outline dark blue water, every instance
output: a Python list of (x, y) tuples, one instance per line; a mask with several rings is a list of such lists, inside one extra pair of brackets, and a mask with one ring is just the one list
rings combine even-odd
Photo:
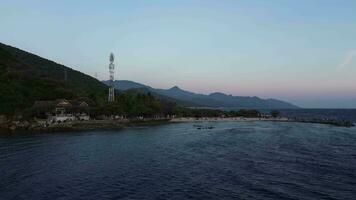
[(0, 136), (0, 199), (136, 199), (351, 199), (356, 199), (356, 128), (344, 128), (314, 124), (266, 122), (223, 122), (221, 123), (208, 123), (216, 128), (209, 130), (197, 130), (192, 123), (171, 124), (151, 127), (132, 128), (116, 132), (97, 132), (4, 136)]
[(356, 109), (287, 109), (285, 110), (280, 110), (282, 116), (288, 117), (291, 118), (312, 119), (325, 119), (332, 120), (330, 119), (337, 120), (344, 120), (351, 121), (355, 123), (356, 123)]

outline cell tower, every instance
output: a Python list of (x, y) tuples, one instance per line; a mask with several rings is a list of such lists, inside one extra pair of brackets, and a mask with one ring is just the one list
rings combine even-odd
[(64, 69), (64, 81), (67, 82), (67, 71), (68, 70)]
[(109, 61), (110, 60), (109, 68), (110, 80), (108, 99), (109, 102), (114, 102), (114, 96), (115, 98), (114, 91), (114, 72), (115, 74), (114, 56), (112, 52), (110, 55)]

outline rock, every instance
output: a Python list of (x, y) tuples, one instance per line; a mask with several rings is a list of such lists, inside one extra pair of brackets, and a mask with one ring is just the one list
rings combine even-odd
[(13, 119), (20, 120), (24, 117), (21, 115), (17, 115), (13, 117), (15, 118)]
[(12, 131), (16, 130), (16, 126), (14, 125), (12, 125), (8, 128)]
[(27, 121), (23, 121), (22, 126), (23, 124), (23, 127), (27, 129), (30, 125), (31, 124)]
[(0, 115), (0, 125), (3, 124), (5, 124), (7, 121), (7, 119), (5, 115)]
[(30, 130), (37, 130), (41, 128), (42, 127), (38, 124), (34, 123), (35, 124), (30, 124), (28, 128)]

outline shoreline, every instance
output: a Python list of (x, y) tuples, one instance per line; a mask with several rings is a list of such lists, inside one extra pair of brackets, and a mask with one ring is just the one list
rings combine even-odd
[(260, 121), (269, 122), (284, 122), (307, 123), (322, 124), (335, 126), (342, 127), (351, 127), (355, 125), (354, 123), (345, 121), (317, 120), (302, 120), (293, 119), (282, 117), (276, 118), (256, 117), (252, 118), (238, 117), (204, 117), (200, 118), (190, 117), (182, 117), (180, 118), (167, 118), (153, 119), (149, 118), (145, 119), (123, 120), (100, 120), (78, 121), (74, 121), (58, 124), (52, 124), (48, 126), (41, 125), (39, 122), (34, 122), (30, 123), (28, 122), (24, 125), (20, 123), (15, 123), (16, 125), (7, 126), (6, 128), (0, 126), (0, 134), (26, 133), (30, 134), (41, 133), (66, 132), (80, 132), (84, 131), (107, 130), (120, 130), (128, 127), (157, 125), (173, 123), (183, 123), (206, 122), (256, 122)]
[(205, 117), (201, 118), (187, 117), (184, 117), (180, 118), (174, 118), (169, 121), (172, 122), (244, 122), (263, 121), (276, 121), (281, 122), (292, 121), (289, 119), (284, 117), (278, 118), (272, 118), (254, 117), (250, 118), (240, 117), (230, 117), (226, 118), (218, 117)]
[(99, 120), (77, 121), (73, 121), (64, 123), (56, 124), (50, 124), (49, 127), (37, 122), (27, 123), (25, 127), (23, 124), (19, 124), (16, 126), (12, 125), (5, 128), (0, 126), (0, 134), (7, 134), (26, 133), (30, 134), (43, 133), (66, 132), (80, 132), (84, 131), (107, 130), (120, 130), (127, 127), (131, 127), (143, 125), (157, 125), (170, 122), (168, 119), (161, 119), (151, 120), (153, 119), (148, 120), (142, 119), (144, 120)]
[(272, 122), (286, 122), (305, 123), (322, 124), (326, 125), (330, 125), (340, 127), (346, 127), (350, 128), (355, 126), (355, 123), (351, 121), (338, 120), (320, 119), (304, 119), (280, 117), (276, 118), (268, 117), (267, 118), (263, 117), (255, 117), (249, 118), (241, 117), (219, 118), (220, 117), (200, 118), (187, 117), (185, 118), (176, 118), (171, 120), (170, 122), (255, 122), (259, 121)]

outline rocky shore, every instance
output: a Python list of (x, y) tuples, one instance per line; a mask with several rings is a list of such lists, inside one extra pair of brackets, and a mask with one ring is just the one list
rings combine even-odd
[(63, 123), (47, 124), (45, 121), (35, 120), (30, 121), (26, 120), (8, 120), (5, 116), (0, 116), (0, 133), (5, 133), (24, 132), (29, 133), (52, 132), (82, 131), (99, 130), (117, 130), (126, 127), (141, 125), (151, 125), (165, 123), (192, 122), (243, 122), (262, 121), (285, 122), (290, 122), (313, 123), (324, 124), (343, 127), (351, 127), (355, 125), (351, 122), (347, 121), (327, 120), (318, 120), (292, 119), (280, 117), (280, 118), (265, 117), (255, 118), (233, 117), (230, 118), (222, 117), (196, 118), (190, 117), (166, 119), (165, 118), (155, 119), (151, 118), (141, 119), (131, 119), (109, 120), (100, 120), (78, 121), (71, 121)]
[(59, 123), (49, 124), (43, 121), (34, 120), (30, 121), (26, 120), (7, 120), (3, 118), (0, 118), (0, 133), (7, 133), (26, 132), (30, 133), (53, 132), (81, 131), (100, 130), (117, 130), (121, 129), (125, 127), (141, 125), (151, 125), (163, 123), (170, 121), (166, 119), (133, 119), (129, 120), (125, 119), (121, 120), (100, 120), (78, 121), (71, 121), (63, 123)]

